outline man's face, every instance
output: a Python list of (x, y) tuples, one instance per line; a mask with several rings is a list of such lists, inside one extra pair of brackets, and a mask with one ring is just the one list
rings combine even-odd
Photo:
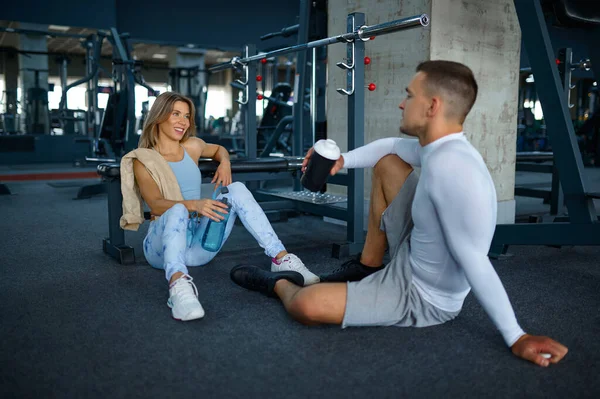
[(411, 136), (419, 137), (425, 130), (428, 122), (427, 111), (430, 105), (430, 99), (426, 94), (424, 90), (424, 80), (425, 76), (422, 72), (418, 72), (413, 78), (406, 89), (407, 96), (399, 106), (402, 111), (402, 119), (400, 127), (400, 132), (404, 133)]

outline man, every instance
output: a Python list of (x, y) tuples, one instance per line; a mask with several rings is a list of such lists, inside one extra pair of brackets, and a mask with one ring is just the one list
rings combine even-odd
[[(367, 238), (360, 259), (348, 262), (339, 270), (322, 277), (323, 283), (303, 288), (302, 275), (292, 271), (272, 273), (253, 266), (241, 265), (231, 270), (231, 279), (240, 286), (280, 298), (289, 314), (297, 320), (308, 325), (323, 323), (351, 326), (405, 326), (424, 327), (443, 323), (456, 317), (462, 308), (465, 297), (472, 290), (515, 355), (543, 366), (558, 362), (567, 354), (567, 348), (550, 338), (533, 336), (525, 333), (518, 324), (505, 290), (487, 256), (496, 225), (497, 202), (494, 184), (481, 155), (465, 138), (462, 125), (476, 99), (478, 87), (471, 70), (463, 64), (447, 61), (428, 61), (419, 65), (416, 73), (406, 90), (407, 96), (399, 107), (404, 112), (400, 131), (417, 139), (388, 138), (376, 141), (343, 155), (331, 171), (333, 175), (343, 167), (352, 168), (374, 167)], [(387, 241), (391, 258), (389, 265), (381, 266)], [(420, 167), (420, 176), (413, 169), (414, 165)]]

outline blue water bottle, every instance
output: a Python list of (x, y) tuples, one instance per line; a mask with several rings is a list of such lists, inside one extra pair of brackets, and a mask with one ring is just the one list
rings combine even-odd
[[(230, 212), (225, 214), (219, 213), (225, 218), (218, 222), (211, 219), (208, 223), (202, 238), (201, 244), (204, 249), (210, 252), (217, 252), (221, 247), (227, 223)], [(223, 198), (219, 200), (219, 201), (225, 204), (229, 212), (230, 207), (227, 198)]]

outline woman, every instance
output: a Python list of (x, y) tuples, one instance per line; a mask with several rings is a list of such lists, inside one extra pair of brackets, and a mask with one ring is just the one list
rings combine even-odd
[[(228, 238), (237, 216), (272, 260), (271, 271), (297, 271), (303, 275), (305, 285), (317, 283), (320, 279), (308, 270), (297, 256), (287, 253), (262, 210), (246, 187), (240, 182), (232, 183), (229, 154), (224, 147), (206, 143), (195, 136), (194, 105), (189, 99), (177, 93), (167, 92), (157, 97), (149, 113), (140, 138), (138, 148), (125, 155), (121, 162), (121, 172), (123, 199), (123, 214), (120, 227), (135, 231), (143, 221), (142, 199), (149, 206), (152, 216), (149, 229), (143, 246), (146, 259), (155, 268), (164, 269), (169, 285), (169, 296), (168, 305), (172, 310), (173, 318), (184, 321), (203, 318), (204, 311), (199, 301), (196, 287), (188, 273), (187, 267), (204, 265), (212, 260), (218, 252), (205, 251), (200, 242), (209, 219), (217, 222), (223, 220), (222, 214), (228, 213), (228, 207), (217, 199), (226, 196), (230, 207), (223, 242)], [(214, 177), (215, 189), (221, 185), (228, 188), (228, 194), (221, 194), (214, 199), (201, 199), (201, 175), (198, 165), (199, 158), (211, 158), (220, 163)], [(189, 217), (194, 212), (201, 218)]]

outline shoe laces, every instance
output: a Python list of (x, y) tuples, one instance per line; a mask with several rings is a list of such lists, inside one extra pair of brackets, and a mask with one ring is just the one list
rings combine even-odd
[(184, 300), (197, 299), (198, 295), (198, 291), (197, 288), (193, 282), (193, 278), (188, 275), (184, 275), (174, 282), (171, 288), (174, 289), (174, 295), (179, 296), (180, 300)]
[(288, 263), (290, 269), (298, 271), (303, 271), (307, 268), (306, 267), (300, 259), (296, 256), (292, 254), (288, 254), (283, 261)]
[(341, 264), (338, 268), (333, 270), (330, 274), (334, 274), (345, 271), (349, 268), (350, 265), (355, 263), (356, 261), (357, 263), (356, 259), (351, 259)]

